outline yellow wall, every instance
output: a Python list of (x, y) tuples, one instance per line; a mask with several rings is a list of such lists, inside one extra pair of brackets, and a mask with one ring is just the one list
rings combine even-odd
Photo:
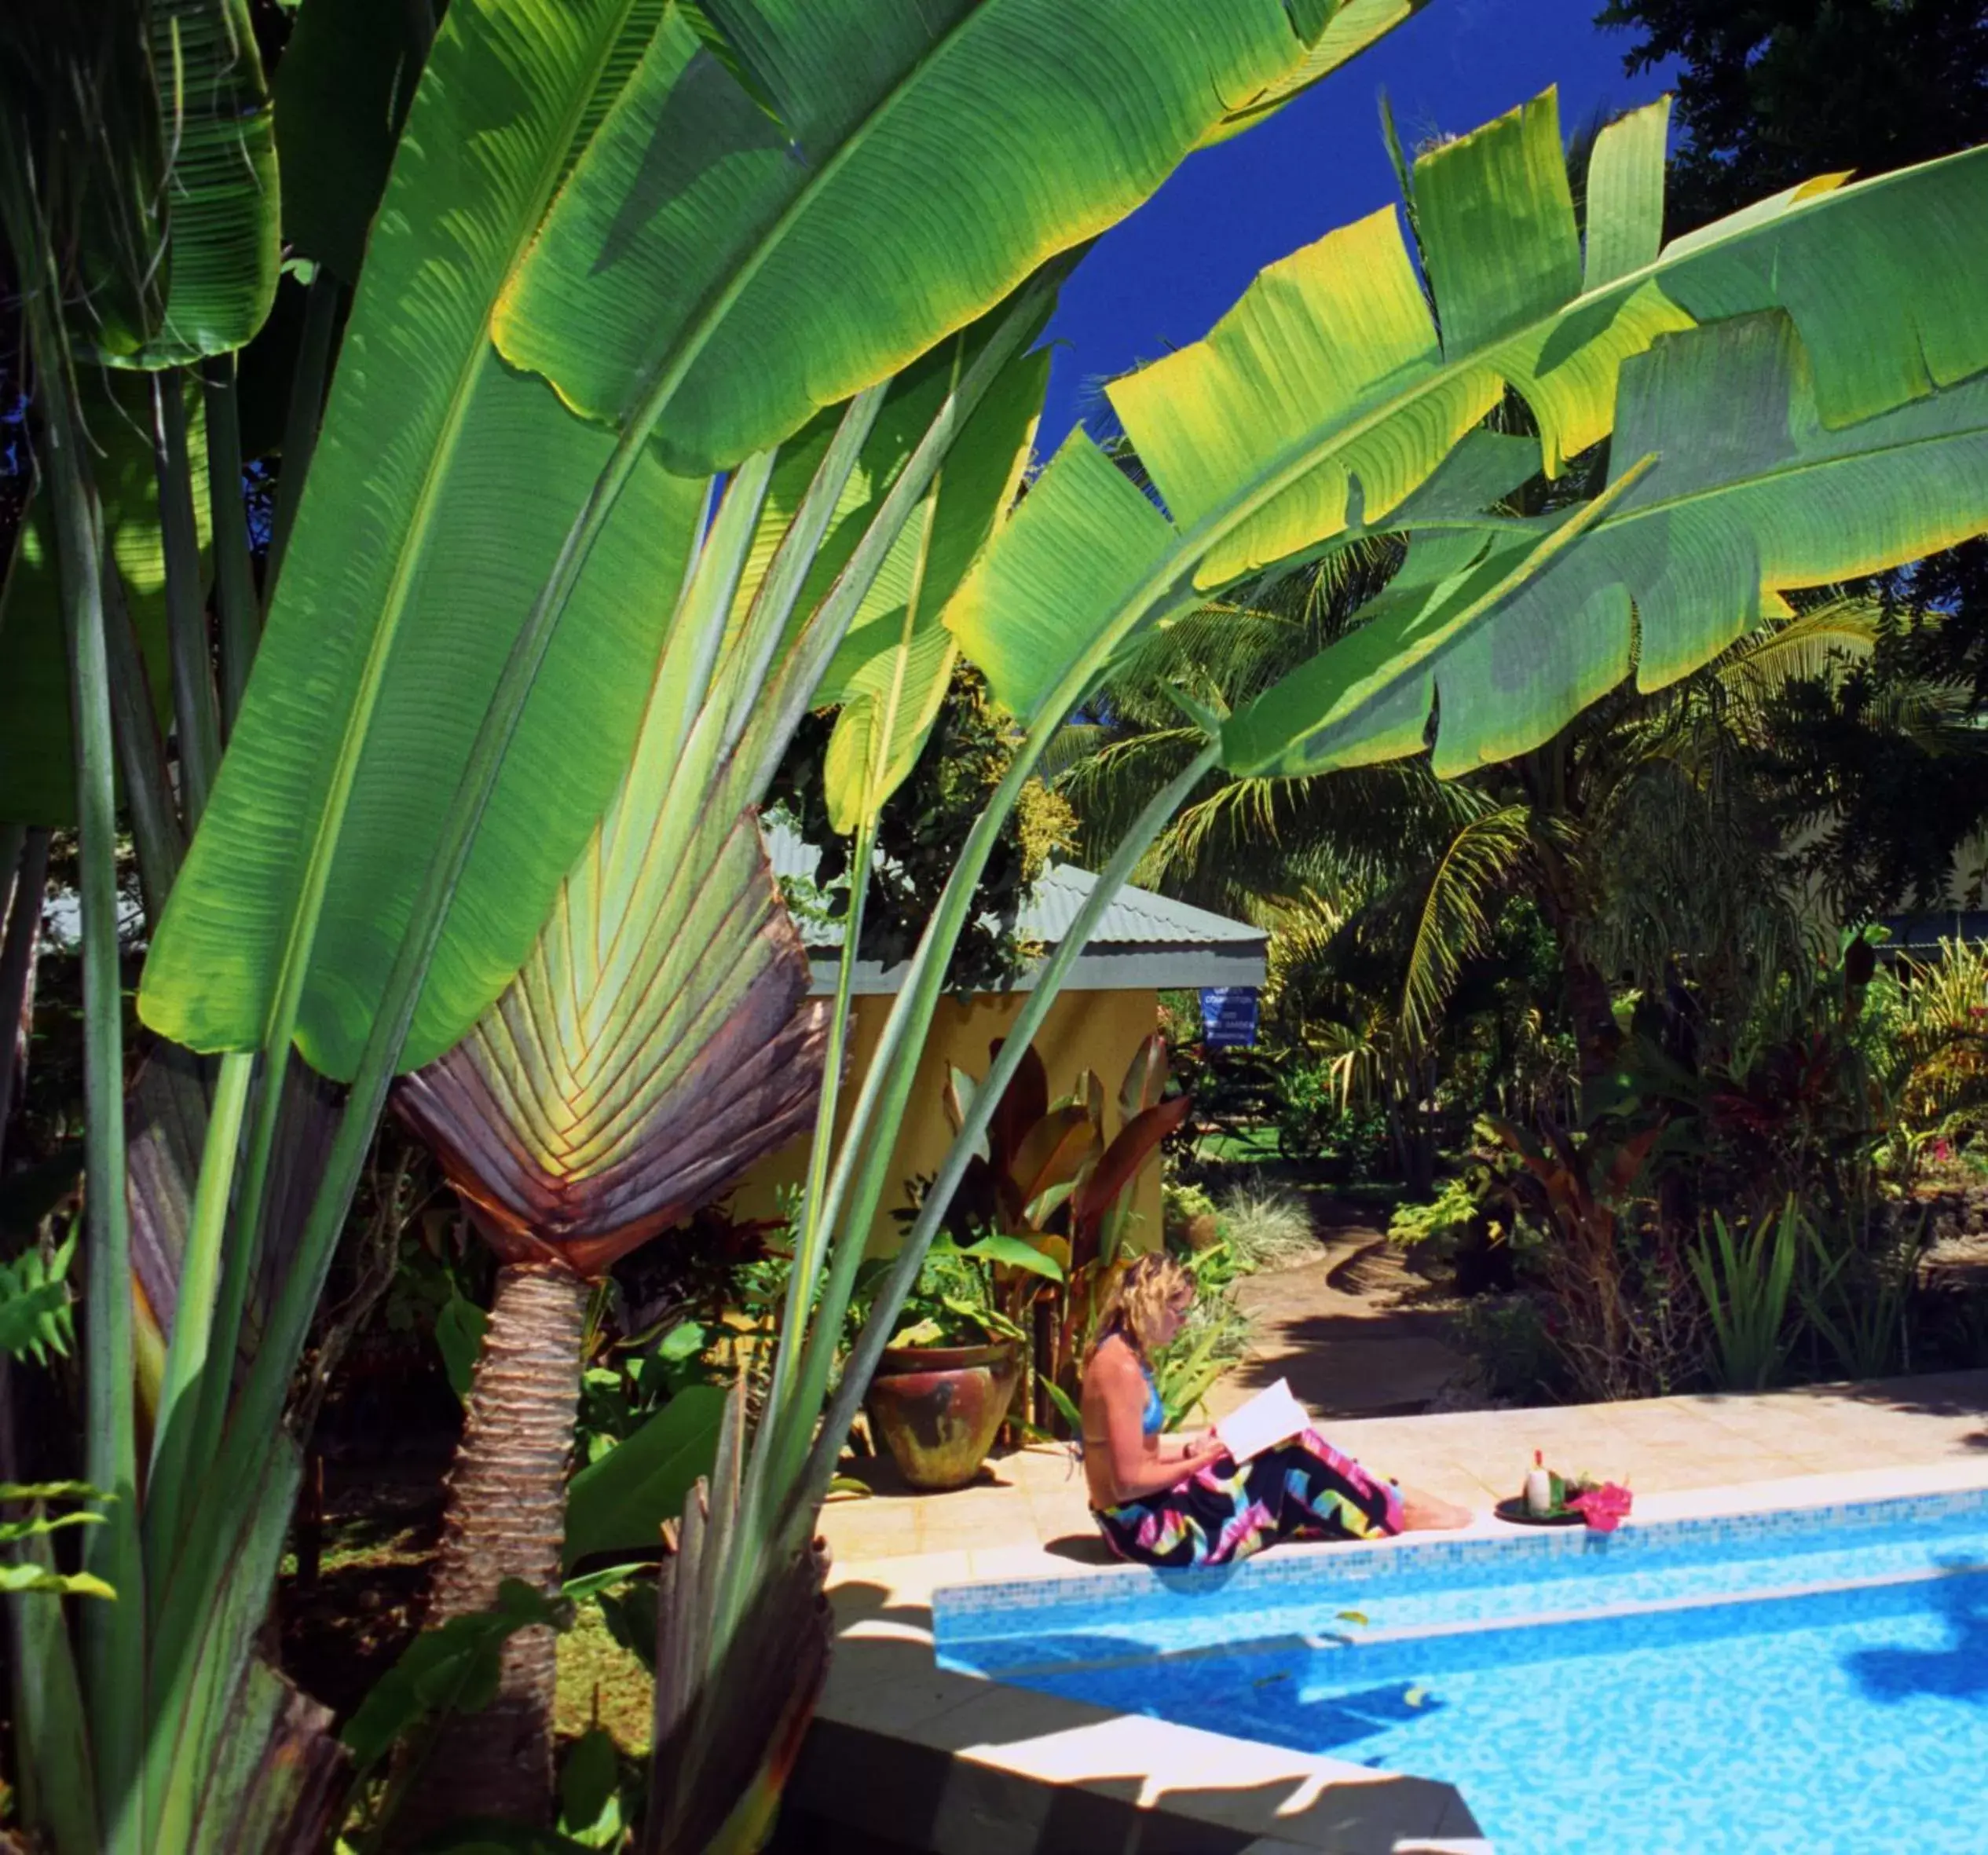
[[(888, 1213), (906, 1207), (905, 1184), (911, 1176), (935, 1174), (954, 1136), (943, 1105), (949, 1065), (977, 1078), (988, 1070), (990, 1042), (1005, 1036), (1023, 1006), (1024, 994), (979, 994), (964, 1004), (949, 997), (940, 1002), (924, 1049), (895, 1146), (886, 1195), (871, 1232), (870, 1247), (879, 1253), (894, 1249), (902, 1227)], [(1053, 1098), (1069, 1092), (1083, 1070), (1095, 1069), (1105, 1085), (1109, 1126), (1116, 1132), (1116, 1092), (1139, 1043), (1159, 1026), (1159, 997), (1154, 990), (1066, 992), (1055, 1001), (1034, 1042), (1046, 1065)], [(778, 1214), (778, 1191), (802, 1181), (808, 1154), (804, 1135), (756, 1166), (738, 1187), (733, 1202), (735, 1216), (769, 1218)], [(865, 1076), (894, 999), (882, 995), (855, 999), (851, 1064), (841, 1093), (840, 1136)], [(1162, 1226), (1158, 1160), (1143, 1169), (1136, 1185), (1127, 1240), (1134, 1249), (1157, 1246)]]

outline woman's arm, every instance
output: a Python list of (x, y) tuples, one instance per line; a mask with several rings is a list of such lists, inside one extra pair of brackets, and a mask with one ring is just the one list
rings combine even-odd
[(1194, 1447), (1172, 1454), (1159, 1448), (1142, 1429), (1147, 1383), (1129, 1352), (1114, 1345), (1101, 1350), (1092, 1363), (1091, 1373), (1102, 1379), (1100, 1387), (1106, 1421), (1105, 1445), (1115, 1498), (1122, 1502), (1164, 1491), (1225, 1453), (1212, 1430)]

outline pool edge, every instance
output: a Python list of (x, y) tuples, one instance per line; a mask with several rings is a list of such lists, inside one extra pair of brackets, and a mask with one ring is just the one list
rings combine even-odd
[[(1365, 1855), (1493, 1855), (1460, 1790), (1446, 1780), (1385, 1771), (1137, 1716), (939, 1667), (935, 1656), (931, 1604), (940, 1588), (1046, 1579), (1060, 1583), (1150, 1576), (1133, 1565), (1070, 1575), (1067, 1562), (1024, 1563), (1029, 1556), (954, 1553), (873, 1560), (838, 1568), (833, 1590), (838, 1641), (826, 1690), (787, 1792), (807, 1849), (823, 1855), (884, 1843), (943, 1855), (1136, 1846), (1146, 1855), (1279, 1855), (1282, 1850), (1328, 1850)], [(1988, 1489), (1988, 1456), (1724, 1486), (1644, 1498), (1631, 1523), (1751, 1514)], [(1286, 1557), (1400, 1551), (1415, 1541), (1281, 1549)], [(1514, 1531), (1486, 1517), (1452, 1539), (1512, 1538)], [(974, 1576), (974, 1559), (1011, 1575), (1001, 1579)]]

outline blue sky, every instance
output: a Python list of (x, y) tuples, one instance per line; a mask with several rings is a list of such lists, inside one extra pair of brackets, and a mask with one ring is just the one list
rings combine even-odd
[(1459, 133), (1496, 116), (1557, 82), (1564, 126), (1571, 127), (1601, 104), (1616, 110), (1651, 100), (1668, 87), (1665, 72), (1626, 76), (1621, 62), (1631, 35), (1592, 25), (1603, 0), (1433, 0), (1421, 13), (1262, 126), (1190, 159), (1140, 211), (1105, 236), (1066, 287), (1049, 334), (1059, 342), (1038, 448), (1046, 456), (1094, 399), (1094, 381), (1201, 338), (1267, 263), (1397, 198), (1393, 179), (1380, 137), (1377, 99), (1385, 89), (1408, 146), (1431, 132)]

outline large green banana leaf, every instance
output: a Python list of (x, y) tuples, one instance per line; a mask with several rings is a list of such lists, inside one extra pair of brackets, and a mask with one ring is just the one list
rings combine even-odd
[(1143, 623), (1205, 602), (1207, 591), (1365, 525), (1384, 525), (1510, 386), (1523, 395), (1537, 420), (1549, 472), (1610, 430), (1620, 365), (1663, 334), (1753, 310), (1785, 309), (1810, 358), (1818, 416), (1831, 430), (1885, 411), (1987, 368), (1988, 152), (1978, 151), (1855, 185), (1799, 188), (1675, 242), (1636, 269), (1620, 268), (1655, 247), (1660, 206), (1653, 118), (1641, 112), (1605, 131), (1594, 155), (1608, 181), (1591, 196), (1585, 260), (1569, 195), (1552, 93), (1420, 159), (1414, 171), (1415, 203), (1437, 314), (1433, 320), (1392, 213), (1331, 235), (1266, 271), (1208, 338), (1115, 384), (1111, 397), (1166, 510), (1140, 495), (1080, 433), (1067, 443), (955, 602), (949, 622), (1005, 702), (1026, 718), (1076, 699), (1107, 654)]
[[(350, 1075), (499, 664), (612, 444), (496, 358), (488, 336), (588, 404), (574, 385), (606, 357), (653, 375), (652, 332), (678, 356), (646, 396), (669, 457), (743, 456), (980, 313), (1044, 260), (1137, 203), (1225, 106), (1254, 96), (1307, 49), (1279, 0), (1210, 9), (1185, 0), (1140, 9), (987, 0), (977, 7), (712, 3), (727, 59), (694, 48), (681, 8), (668, 7), (611, 108), (607, 106), (654, 13), (626, 0), (457, 0), (432, 49), (378, 218), (309, 486), (236, 734), (148, 961), (141, 1010), (156, 1027), (197, 1050), (248, 1047), (295, 1008), (298, 1047), (329, 1075)], [(456, 1041), (515, 974), (627, 757), (676, 571), (684, 519), (700, 499), (647, 459), (593, 549), (518, 729), (427, 980), (403, 1060), (416, 1068)], [(1061, 121), (1038, 120), (1038, 90), (1074, 60), (1097, 86)], [(777, 100), (802, 149), (764, 148), (771, 121), (730, 66)]]
[[(489, 344), (489, 316), (570, 159), (572, 135), (621, 57), (633, 0), (458, 0), (432, 48), (372, 238), (298, 522), (230, 750), (149, 957), (140, 1006), (148, 1023), (203, 1052), (258, 1043), (284, 993), (300, 985), (298, 1042), (313, 1065), (336, 1078), (351, 1074), (425, 863), (511, 640), (611, 449), (612, 437), (572, 419), (540, 384), (510, 371)], [(703, 491), (643, 459), (582, 576), (528, 702), (428, 982), (406, 1056), (418, 1065), (456, 1039), (514, 971), (624, 764)]]
[[(1107, 0), (700, 0), (728, 51), (721, 62), (685, 9), (673, 9), (502, 306), (496, 337), (508, 359), (551, 379), (568, 401), (595, 417), (619, 420), (657, 391), (669, 394), (661, 438), (673, 467), (700, 474), (777, 442), (816, 412), (905, 366), (943, 335), (974, 320), (1045, 259), (1096, 235), (1140, 203), (1204, 135), (1302, 71), (1308, 82), (1329, 67), (1314, 49), (1338, 9), (1327, 0), (1149, 0), (1133, 9)], [(1330, 63), (1342, 60), (1393, 22), (1387, 16), (1335, 40)]]
[(1785, 314), (1737, 316), (1663, 340), (1624, 368), (1612, 475), (1651, 460), (1609, 509), (1557, 551), (1549, 543), (1569, 518), (1419, 533), (1405, 572), (1369, 623), (1276, 685), (1223, 726), (1224, 763), (1240, 773), (1302, 774), (1419, 751), (1433, 737), (1434, 770), (1444, 777), (1531, 749), (1634, 671), (1639, 688), (1659, 688), (1714, 658), (1770, 609), (1781, 591), (1884, 570), (1988, 529), (1988, 373), (1833, 431), (1821, 422), (1804, 347)]
[[(1426, 5), (1429, 0), (1316, 0), (1316, 10), (1327, 21), (1307, 55), (1249, 101), (1232, 108), (1203, 136), (1203, 146), (1215, 144), (1258, 123)], [(1294, 4), (1290, 9), (1302, 31), (1306, 28), (1302, 9)]]
[(160, 368), (241, 348), (260, 327), (273, 301), (280, 269), (279, 191), (269, 97), (246, 0), (150, 0), (146, 23), (153, 77), (170, 161), (164, 195), (164, 257), (167, 279), (161, 325), (136, 352), (109, 355), (117, 364)]
[[(31, 500), (0, 598), (0, 821), (59, 827), (73, 827), (76, 817), (68, 662), (53, 557), (42, 496)], [(107, 532), (160, 725), (170, 717), (170, 675), (164, 554), (149, 424), (149, 393), (145, 382), (88, 371), (79, 383), (97, 455), (93, 465)], [(184, 387), (193, 470), (205, 473), (204, 429), (197, 393)], [(206, 547), (211, 519), (207, 498), (194, 504), (198, 541)]]

